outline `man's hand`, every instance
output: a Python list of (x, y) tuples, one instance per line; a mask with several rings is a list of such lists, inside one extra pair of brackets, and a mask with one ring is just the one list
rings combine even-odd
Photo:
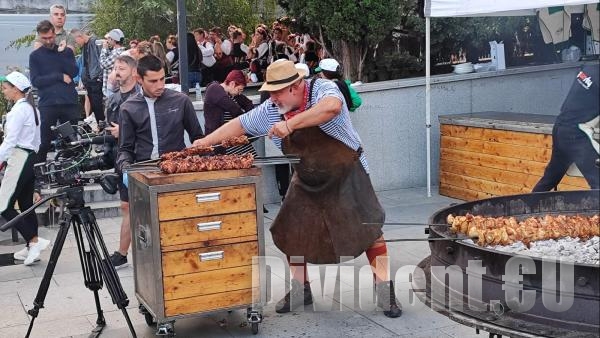
[(205, 138), (201, 138), (194, 141), (192, 145), (194, 147), (208, 147), (212, 145), (205, 141)]
[(58, 48), (58, 52), (60, 52), (64, 51), (67, 45), (66, 42), (66, 40), (63, 40), (59, 43)]
[(109, 131), (113, 137), (118, 138), (119, 134), (119, 125), (113, 122), (111, 122), (111, 126), (104, 129)]
[(40, 193), (36, 191), (34, 191), (33, 196), (33, 202), (36, 203), (42, 199), (40, 198), (42, 198)]
[(70, 84), (72, 82), (72, 78), (67, 74), (63, 74), (63, 80), (66, 84)]
[(283, 121), (280, 121), (274, 124), (272, 128), (269, 130), (268, 135), (271, 139), (274, 135), (282, 139), (291, 134), (293, 130), (291, 128), (287, 120)]

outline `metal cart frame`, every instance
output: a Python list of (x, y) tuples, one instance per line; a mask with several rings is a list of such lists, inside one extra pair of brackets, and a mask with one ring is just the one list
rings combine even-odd
[[(251, 184), (255, 185), (258, 250), (259, 257), (265, 256), (262, 198), (262, 176), (260, 170), (257, 175), (192, 182), (157, 185), (148, 185), (137, 180), (134, 175), (130, 175), (129, 184), (130, 211), (135, 291), (135, 295), (140, 303), (139, 307), (140, 311), (144, 316), (148, 325), (157, 325), (157, 335), (173, 336), (175, 333), (174, 322), (179, 319), (198, 316), (239, 309), (246, 309), (246, 315), (249, 326), (255, 335), (258, 331), (258, 326), (262, 319), (262, 309), (266, 301), (267, 292), (266, 267), (263, 259), (253, 259), (253, 264), (258, 265), (259, 295), (252, 294), (254, 303), (222, 308), (211, 311), (171, 316), (165, 316), (165, 309), (164, 286), (162, 272), (162, 257), (160, 239), (158, 195), (164, 193), (209, 188), (225, 187), (246, 184)], [(256, 267), (251, 273), (256, 274)]]

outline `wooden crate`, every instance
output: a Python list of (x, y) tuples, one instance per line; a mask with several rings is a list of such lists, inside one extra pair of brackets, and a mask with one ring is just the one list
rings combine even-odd
[[(439, 192), (443, 195), (469, 201), (496, 196), (529, 193), (542, 176), (551, 155), (552, 139), (550, 134), (531, 133), (527, 132), (491, 129), (479, 127), (445, 124), (441, 124), (440, 129), (440, 143)], [(571, 190), (590, 189), (584, 178), (565, 176), (557, 188), (561, 190)]]
[(167, 175), (156, 171), (130, 173), (130, 201), (136, 295), (142, 304), (160, 323), (174, 318), (254, 305), (261, 303), (260, 276), (258, 272), (262, 267), (256, 265), (252, 258), (264, 255), (264, 236), (262, 232), (262, 202), (260, 196), (260, 169), (253, 168), (244, 170), (231, 170)]

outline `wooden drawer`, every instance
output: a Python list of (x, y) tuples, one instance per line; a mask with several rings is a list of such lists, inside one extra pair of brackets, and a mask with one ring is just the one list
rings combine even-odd
[(203, 217), (161, 222), (160, 227), (161, 247), (176, 245), (200, 242), (236, 237), (248, 236), (257, 234), (257, 226), (256, 211), (251, 212)]
[(241, 185), (201, 189), (164, 193), (158, 194), (158, 211), (159, 221), (172, 220), (202, 216), (206, 216), (256, 210), (256, 200), (255, 187), (252, 183), (247, 185)]
[(254, 304), (259, 302), (259, 289), (244, 289), (235, 291), (179, 299), (173, 300), (166, 300), (164, 312), (166, 317), (178, 315), (193, 314), (225, 309)]
[(252, 265), (252, 256), (258, 256), (258, 241), (252, 241), (226, 245), (176, 251), (162, 253), (162, 262), (163, 276), (172, 276), (234, 267), (241, 266)]
[(253, 276), (253, 269), (258, 269), (258, 265), (250, 265), (209, 271), (182, 275), (164, 277), (163, 281), (164, 289), (164, 300), (170, 300), (179, 299), (233, 291), (252, 288), (254, 276), (254, 287), (259, 285), (258, 276), (259, 278), (258, 270), (255, 270)]

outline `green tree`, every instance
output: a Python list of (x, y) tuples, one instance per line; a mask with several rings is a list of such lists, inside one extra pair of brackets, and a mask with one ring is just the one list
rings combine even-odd
[[(160, 35), (163, 39), (166, 35), (177, 33), (177, 10), (176, 1), (170, 0), (141, 0), (135, 1), (135, 7), (131, 0), (98, 0), (91, 9), (95, 16), (92, 27), (95, 32), (107, 32), (111, 29), (118, 28), (122, 29), (127, 37), (145, 39), (153, 35)], [(186, 10), (187, 14), (186, 25), (188, 32), (199, 27), (209, 29), (215, 26), (219, 26), (224, 30), (231, 24), (241, 27), (246, 31), (252, 31), (256, 23), (262, 20), (271, 19), (275, 12), (275, 0), (254, 0), (250, 1), (238, 0), (186, 0)]]
[(415, 1), (401, 0), (312, 0), (302, 1), (286, 0), (278, 0), (279, 4), (293, 17), (308, 28), (310, 32), (314, 34), (318, 41), (331, 56), (341, 61), (344, 66), (344, 76), (354, 80), (363, 78), (363, 68), (370, 52), (374, 51), (379, 43), (388, 35), (392, 28), (413, 12)]

